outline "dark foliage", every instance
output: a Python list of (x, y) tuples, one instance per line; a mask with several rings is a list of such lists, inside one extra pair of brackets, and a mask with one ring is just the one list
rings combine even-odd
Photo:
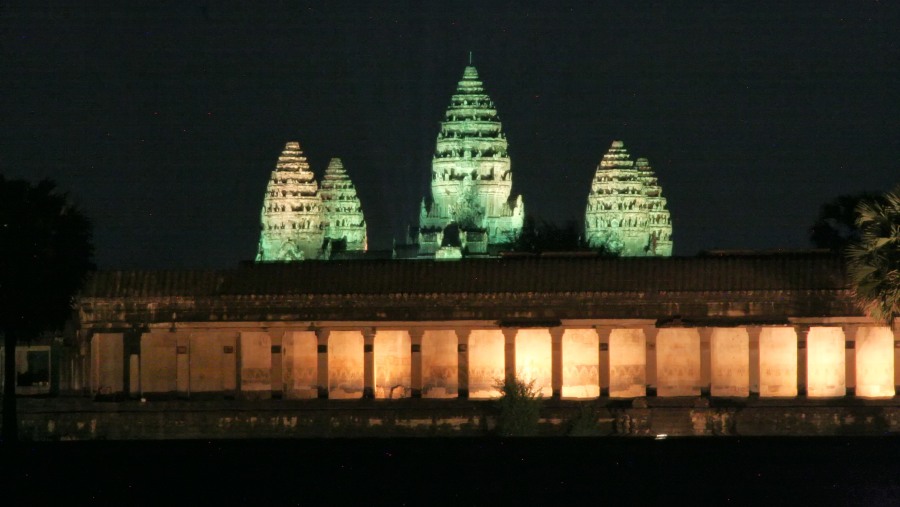
[(860, 231), (856, 223), (857, 215), (856, 209), (862, 202), (875, 202), (882, 198), (879, 194), (868, 192), (863, 193), (842, 195), (822, 205), (816, 220), (809, 230), (811, 243), (818, 248), (826, 248), (839, 253), (851, 243), (859, 241), (860, 237)]
[[(517, 252), (532, 253), (555, 252), (569, 252), (597, 250), (591, 249), (583, 239), (582, 228), (578, 222), (574, 220), (568, 221), (562, 226), (527, 215), (524, 220), (522, 229), (515, 239), (509, 246), (510, 251)], [(612, 253), (603, 249), (599, 250), (601, 255), (616, 256)]]
[(508, 377), (502, 381), (497, 382), (496, 387), (501, 393), (501, 398), (497, 401), (499, 409), (497, 424), (497, 432), (500, 436), (507, 437), (533, 436), (537, 434), (542, 399), (534, 386), (535, 380), (526, 381), (518, 377)]
[[(44, 332), (61, 328), (71, 315), (73, 297), (82, 286), (89, 271), (93, 269), (92, 223), (69, 200), (67, 194), (58, 192), (53, 182), (45, 180), (34, 185), (24, 180), (8, 180), (0, 175), (0, 331), (4, 336), (4, 347), (6, 351), (14, 350), (17, 341), (30, 341)], [(3, 428), (4, 440), (15, 440), (15, 403), (14, 399), (15, 363), (14, 354), (6, 354), (5, 365)]]
[(900, 185), (894, 191), (886, 193), (878, 199), (862, 201), (856, 209), (856, 223), (859, 233), (859, 239), (850, 243), (846, 250), (848, 274), (852, 283), (854, 295), (858, 305), (870, 318), (891, 326), (894, 318), (900, 314)]

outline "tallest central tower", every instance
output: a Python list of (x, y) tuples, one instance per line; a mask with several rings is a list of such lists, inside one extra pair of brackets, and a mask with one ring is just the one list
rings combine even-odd
[(417, 242), (420, 256), (453, 257), (460, 255), (480, 256), (490, 254), (493, 246), (511, 242), (522, 228), (524, 208), (521, 196), (512, 196), (512, 174), (506, 139), (494, 103), (486, 93), (476, 68), (470, 64), (466, 67), (441, 124), (432, 161), (431, 188), (432, 199), (422, 201)]

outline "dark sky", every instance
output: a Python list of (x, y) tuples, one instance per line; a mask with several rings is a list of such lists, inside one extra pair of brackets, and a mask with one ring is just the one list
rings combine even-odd
[(688, 256), (710, 248), (807, 248), (807, 230), (822, 203), (842, 193), (890, 190), (900, 178), (900, 10), (895, 2), (654, 2), (351, 2), (83, 2), (24, 1), (0, 5), (0, 94), (0, 172), (8, 177), (51, 178), (72, 195), (94, 222), (98, 264), (103, 268), (226, 268), (253, 257), (258, 239), (259, 213), (268, 176), (285, 141), (298, 140), (319, 176), (331, 157), (340, 156), (358, 189), (369, 225), (370, 249), (388, 249), (418, 215), (418, 204), (428, 188), (431, 157), (440, 119), (471, 52), (508, 135), (515, 191), (524, 195), (527, 213), (555, 223), (583, 217), (589, 185), (597, 164), (613, 139), (622, 139), (634, 156), (647, 156), (660, 179), (673, 217), (675, 254)]

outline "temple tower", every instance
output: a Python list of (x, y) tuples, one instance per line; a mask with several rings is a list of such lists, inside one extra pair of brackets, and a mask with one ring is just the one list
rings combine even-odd
[(507, 150), (507, 142), (493, 102), (485, 92), (476, 68), (470, 64), (466, 67), (441, 124), (432, 163), (431, 201), (422, 201), (417, 238), (412, 238), (419, 246), (419, 256), (454, 257), (461, 255), (488, 255), (490, 246), (510, 242), (521, 229), (524, 215), (524, 207), (521, 196), (511, 197), (512, 185), (511, 163)]
[(298, 142), (288, 142), (278, 159), (275, 170), (271, 174), (267, 187), (261, 214), (261, 233), (256, 262), (318, 259), (322, 251), (324, 236), (324, 227), (322, 221), (322, 201), (318, 191), (318, 185)]
[(672, 251), (672, 234), (671, 219), (657, 179), (647, 160), (642, 158), (635, 164), (622, 141), (613, 141), (611, 148), (603, 157), (597, 168), (588, 197), (585, 219), (585, 237), (590, 247), (595, 248), (603, 247), (622, 256), (670, 256)]
[(339, 158), (331, 158), (321, 183), (320, 195), (322, 200), (324, 215), (325, 235), (333, 252), (337, 249), (348, 251), (367, 251), (367, 229), (360, 201), (354, 185)]
[(666, 207), (667, 201), (662, 195), (662, 188), (658, 185), (658, 180), (646, 158), (638, 158), (635, 165), (639, 173), (639, 177), (643, 184), (643, 193), (645, 197), (647, 215), (647, 225), (650, 232), (648, 243), (647, 255), (666, 256), (672, 256), (672, 226), (670, 213)]

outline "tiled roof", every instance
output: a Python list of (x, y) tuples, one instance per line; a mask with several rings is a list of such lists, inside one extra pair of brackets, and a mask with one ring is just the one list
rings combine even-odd
[(82, 294), (86, 298), (155, 297), (210, 297), (230, 295), (347, 294), (520, 293), (793, 290), (839, 290), (847, 287), (842, 260), (830, 254), (812, 253), (728, 255), (662, 258), (541, 257), (478, 259), (455, 261), (392, 260), (312, 261), (290, 263), (252, 264), (229, 270), (167, 271), (100, 271), (89, 280)]

